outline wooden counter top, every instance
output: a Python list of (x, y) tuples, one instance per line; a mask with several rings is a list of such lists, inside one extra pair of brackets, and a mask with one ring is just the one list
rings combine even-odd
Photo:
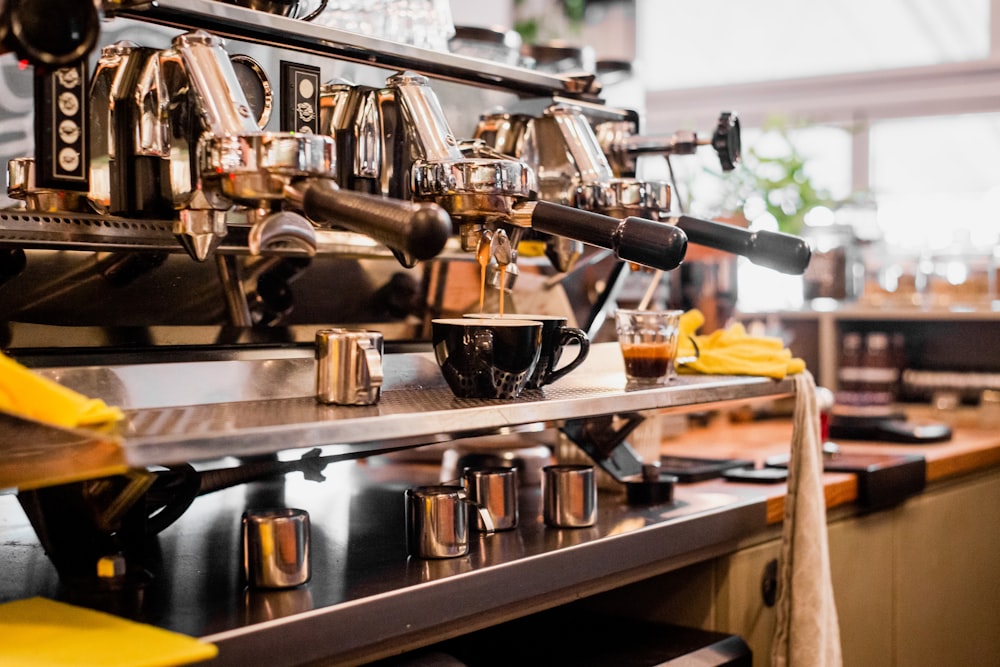
[[(792, 434), (791, 419), (768, 419), (759, 421), (732, 423), (724, 417), (717, 417), (707, 426), (694, 426), (681, 436), (664, 440), (660, 453), (667, 455), (713, 458), (737, 458), (752, 459), (759, 467), (769, 457), (788, 453)], [(928, 484), (995, 466), (1000, 465), (1000, 431), (962, 427), (956, 427), (953, 437), (949, 442), (924, 445), (895, 444), (866, 441), (837, 441), (844, 453), (920, 455), (926, 459)], [(857, 477), (848, 473), (825, 473), (827, 509), (853, 502), (858, 498)], [(788, 485), (781, 483), (770, 485), (751, 485), (766, 490), (768, 524), (781, 523)], [(697, 483), (708, 491), (730, 487), (735, 483), (722, 480), (711, 480)]]

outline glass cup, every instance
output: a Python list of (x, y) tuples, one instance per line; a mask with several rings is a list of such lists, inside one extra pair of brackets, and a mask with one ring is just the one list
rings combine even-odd
[(325, 11), (328, 0), (320, 0), (314, 9), (310, 12), (306, 7), (307, 3), (296, 0), (226, 0), (230, 3), (256, 10), (300, 19), (304, 21), (311, 21)]
[(619, 309), (615, 314), (616, 329), (625, 365), (626, 378), (631, 385), (650, 386), (667, 384), (676, 376), (676, 364), (690, 363), (698, 358), (696, 346), (694, 356), (678, 358), (679, 322), (683, 310), (639, 310)]

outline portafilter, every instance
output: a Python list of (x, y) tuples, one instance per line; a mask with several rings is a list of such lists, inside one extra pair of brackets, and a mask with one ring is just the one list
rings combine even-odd
[[(201, 143), (202, 177), (206, 187), (215, 188), (234, 202), (263, 208), (276, 202), (292, 204), (299, 207), (311, 222), (321, 226), (340, 227), (366, 235), (408, 258), (423, 260), (436, 256), (444, 246), (451, 232), (451, 222), (446, 212), (438, 205), (428, 202), (415, 203), (340, 189), (329, 175), (335, 172), (336, 150), (335, 139), (325, 135), (259, 132), (232, 136), (207, 136)], [(291, 238), (298, 238), (298, 232), (290, 232)], [(257, 223), (268, 224), (270, 217)]]

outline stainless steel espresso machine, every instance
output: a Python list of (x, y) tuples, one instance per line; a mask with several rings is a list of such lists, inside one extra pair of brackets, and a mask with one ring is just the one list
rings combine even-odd
[[(630, 160), (640, 153), (683, 154), (707, 143), (696, 139), (641, 141), (636, 112), (604, 106), (594, 75), (559, 75), (396, 43), (219, 0), (52, 1), (53, 8), (80, 9), (78, 43), (54, 53), (19, 27), (30, 3), (6, 2), (0, 43), (29, 65), (33, 151), (7, 156), (9, 207), (0, 210), (0, 344), (10, 356), (71, 387), (122, 406), (126, 420), (110, 432), (65, 431), (0, 414), (0, 429), (16, 449), (0, 466), (0, 479), (17, 497), (62, 584), (84, 603), (119, 610), (136, 603), (158, 556), (148, 543), (187, 512), (198, 496), (296, 472), (318, 482), (329, 463), (471, 436), (561, 425), (622, 475), (632, 475), (638, 462), (619, 446), (638, 421), (609, 419), (635, 410), (788, 393), (788, 383), (750, 382), (675, 387), (645, 405), (617, 389), (587, 388), (601, 372), (582, 377), (565, 399), (557, 387), (515, 405), (455, 402), (426, 358), (429, 320), (439, 314), (450, 265), (483, 264), (494, 289), (509, 289), (520, 264), (542, 264), (549, 275), (569, 274), (588, 250), (603, 249), (618, 262), (670, 272), (682, 264), (690, 242), (724, 250), (786, 273), (802, 274), (811, 252), (802, 239), (673, 214), (668, 183), (638, 180)], [(340, 327), (379, 329), (386, 339), (384, 398), (379, 405), (347, 408), (317, 405), (313, 391), (315, 331)], [(504, 113), (468, 108), (475, 134), (456, 137), (434, 85), (437, 81), (502, 92), (510, 102)], [(710, 141), (729, 168), (739, 157), (739, 121), (727, 113)], [(385, 577), (393, 586), (450, 575), (407, 571)], [(545, 252), (526, 260), (518, 251), (532, 242)], [(248, 601), (240, 626), (254, 624)], [(111, 574), (96, 574), (111, 558)], [(611, 304), (599, 296), (593, 309)]]

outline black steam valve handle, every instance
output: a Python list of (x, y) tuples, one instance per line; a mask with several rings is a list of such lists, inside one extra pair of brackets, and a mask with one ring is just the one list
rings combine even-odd
[(688, 239), (684, 231), (673, 225), (642, 218), (630, 217), (620, 219), (588, 211), (543, 201), (525, 203), (525, 211), (532, 207), (530, 214), (530, 227), (538, 231), (579, 241), (586, 244), (613, 250), (619, 259), (666, 271), (676, 268), (683, 261), (687, 248)]
[(341, 189), (329, 179), (311, 179), (295, 187), (301, 194), (301, 205), (306, 216), (316, 222), (339, 226), (363, 234), (408, 257), (418, 260), (432, 259), (441, 251), (452, 232), (451, 218), (441, 206), (431, 202), (417, 203)]
[(736, 114), (727, 111), (721, 113), (718, 123), (712, 138), (712, 145), (718, 154), (723, 171), (732, 171), (741, 158), (741, 135), (740, 122)]
[(787, 274), (800, 275), (804, 273), (811, 259), (811, 249), (807, 242), (796, 236), (780, 232), (761, 230), (753, 232), (733, 225), (683, 216), (673, 217), (668, 220), (685, 232), (690, 242), (746, 257), (755, 264)]

